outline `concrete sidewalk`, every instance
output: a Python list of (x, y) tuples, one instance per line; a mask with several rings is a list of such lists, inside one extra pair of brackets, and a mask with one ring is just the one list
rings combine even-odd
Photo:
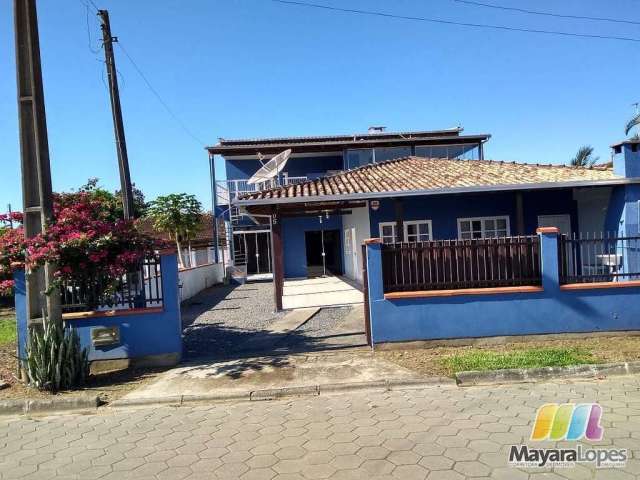
[(252, 391), (321, 385), (385, 381), (390, 378), (396, 381), (413, 381), (425, 378), (421, 375), (392, 363), (376, 358), (368, 349), (353, 352), (320, 353), (249, 358), (175, 368), (160, 375), (156, 381), (126, 395), (125, 400), (161, 398), (189, 395), (211, 395), (230, 396)]

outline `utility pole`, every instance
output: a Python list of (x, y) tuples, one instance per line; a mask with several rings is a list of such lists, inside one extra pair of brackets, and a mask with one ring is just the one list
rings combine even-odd
[(108, 10), (98, 10), (98, 15), (101, 21), (101, 28), (103, 36), (103, 45), (104, 49), (112, 111), (120, 177), (122, 199), (125, 219), (132, 219), (134, 215), (133, 197), (128, 158), (122, 115), (113, 47), (113, 43), (118, 41), (117, 37), (112, 36), (111, 31)]
[[(19, 126), (25, 237), (30, 238), (44, 232), (48, 224), (53, 218), (53, 205), (47, 130), (41, 67), (36, 6), (36, 0), (14, 0), (14, 12)], [(57, 290), (51, 291), (54, 266), (48, 263), (44, 267), (28, 273), (26, 279), (27, 325), (40, 324), (44, 312), (51, 321), (61, 321), (59, 297)]]

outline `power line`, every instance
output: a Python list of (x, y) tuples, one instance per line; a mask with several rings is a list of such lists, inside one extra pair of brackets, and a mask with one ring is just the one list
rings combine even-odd
[(131, 63), (149, 89), (169, 114), (179, 125), (183, 131), (202, 146), (204, 146), (205, 142), (198, 138), (170, 108), (157, 91), (152, 85), (139, 67), (123, 46), (120, 40), (116, 43)]
[(86, 8), (86, 25), (87, 29), (88, 45), (89, 50), (94, 54), (98, 54), (100, 50), (93, 47), (93, 43), (90, 28), (89, 14), (90, 8), (88, 4), (84, 3), (84, 4)]
[(507, 31), (552, 35), (556, 36), (575, 37), (592, 39), (624, 41), (629, 42), (640, 43), (640, 38), (607, 35), (593, 34), (586, 34), (552, 30), (532, 29), (500, 25), (460, 22), (428, 17), (408, 16), (392, 14), (376, 11), (342, 8), (319, 4), (302, 2), (291, 0), (271, 0), (274, 2), (286, 5), (290, 5), (334, 11), (354, 14), (358, 14), (405, 20), (417, 21), (466, 27)]
[(86, 6), (87, 4), (86, 2), (87, 2), (93, 6), (93, 8), (97, 11), (99, 11), (100, 10), (94, 2), (93, 0), (85, 0), (79, 0), (84, 3), (85, 3)]
[(574, 15), (530, 10), (516, 7), (510, 7), (491, 4), (468, 0), (451, 0), (455, 2), (476, 6), (522, 13), (534, 15), (554, 17), (560, 18), (584, 20), (605, 22), (620, 23), (625, 24), (640, 25), (640, 21), (627, 20), (603, 17), (598, 17)]
[[(183, 131), (202, 146), (207, 144), (197, 137), (171, 109), (152, 85), (135, 61), (123, 46), (120, 40), (116, 43), (131, 63), (146, 85), (160, 103), (173, 119), (176, 121)], [(89, 9), (89, 3), (98, 13), (100, 10), (94, 2), (93, 0), (79, 0), (87, 9), (87, 13)], [(91, 37), (89, 27), (88, 14), (87, 16), (87, 29), (89, 40), (89, 48), (93, 53), (97, 53), (91, 46)], [(123, 79), (125, 78), (118, 69), (117, 74)], [(104, 84), (104, 71), (101, 78)]]

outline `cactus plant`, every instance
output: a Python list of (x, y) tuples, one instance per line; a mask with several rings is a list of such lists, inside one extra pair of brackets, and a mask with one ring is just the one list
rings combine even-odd
[(34, 328), (30, 332), (26, 353), (25, 368), (29, 385), (41, 390), (45, 390), (53, 392), (75, 388), (83, 384), (88, 376), (89, 369), (88, 358), (86, 349), (81, 349), (78, 334), (73, 328), (63, 326), (62, 322), (48, 321), (45, 316), (42, 328)]

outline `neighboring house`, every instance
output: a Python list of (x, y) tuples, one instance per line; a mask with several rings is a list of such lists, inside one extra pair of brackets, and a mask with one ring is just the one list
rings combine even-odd
[[(352, 169), (412, 155), (425, 157), (469, 159), (483, 159), (483, 144), (489, 139), (489, 135), (462, 135), (462, 128), (431, 131), (389, 133), (380, 127), (372, 127), (367, 134), (234, 140), (221, 139), (217, 145), (208, 148), (216, 193), (214, 197), (214, 209), (221, 218), (225, 218), (230, 232), (230, 249), (236, 265), (245, 266), (249, 274), (271, 272), (273, 263), (270, 217), (270, 209), (248, 216), (239, 206), (249, 205), (245, 202), (234, 203), (241, 197), (256, 194), (257, 187), (246, 182), (270, 158), (287, 149), (291, 149), (292, 155), (280, 174), (271, 183), (275, 185), (286, 186), (305, 184)], [(345, 274), (354, 280), (361, 281), (360, 264), (357, 258), (362, 239), (370, 236), (368, 217), (356, 209), (353, 214), (343, 215), (344, 210), (333, 204), (328, 209), (320, 208), (302, 210), (293, 213), (300, 218), (285, 221), (285, 276), (290, 277), (306, 277), (324, 273)], [(220, 154), (224, 159), (225, 172), (215, 172), (213, 157)], [(215, 180), (223, 176), (227, 180)]]
[[(202, 219), (198, 230), (190, 241), (182, 243), (183, 249), (181, 253), (185, 267), (189, 268), (209, 264), (215, 262), (215, 252), (216, 244), (214, 236), (213, 219), (213, 215), (209, 212), (202, 215)], [(168, 233), (157, 231), (153, 225), (153, 221), (149, 218), (141, 218), (138, 225), (141, 231), (155, 238), (170, 242), (175, 242)], [(225, 228), (224, 221), (218, 220), (218, 241), (217, 246), (220, 252), (226, 245)]]

